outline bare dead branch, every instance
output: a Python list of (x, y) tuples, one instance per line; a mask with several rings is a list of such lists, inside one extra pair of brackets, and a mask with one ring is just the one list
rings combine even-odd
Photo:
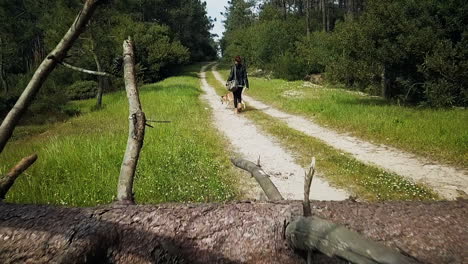
[(109, 73), (97, 71), (88, 70), (80, 67), (74, 66), (65, 62), (61, 62), (60, 64), (70, 69), (84, 73), (98, 76), (109, 77), (113, 77), (115, 76)]
[(5, 199), (6, 195), (11, 187), (12, 187), (15, 181), (19, 176), (22, 173), (27, 169), (36, 161), (38, 157), (37, 154), (34, 154), (21, 160), (16, 166), (11, 169), (9, 173), (7, 173), (4, 177), (0, 178), (0, 200)]
[(263, 171), (263, 169), (252, 162), (239, 158), (231, 158), (231, 162), (237, 167), (247, 171), (251, 173), (252, 175), (257, 181), (265, 193), (267, 197), (270, 201), (280, 200), (284, 200), (284, 199), (276, 187), (270, 179), (268, 174)]

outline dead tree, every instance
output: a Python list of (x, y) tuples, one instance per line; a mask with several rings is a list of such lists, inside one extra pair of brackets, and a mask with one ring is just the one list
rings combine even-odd
[(133, 195), (133, 181), (141, 149), (143, 145), (145, 131), (146, 121), (145, 115), (142, 111), (141, 103), (140, 102), (135, 73), (135, 59), (133, 45), (130, 38), (124, 42), (123, 47), (124, 77), (127, 96), (129, 103), (129, 132), (126, 150), (119, 177), (117, 198), (119, 202), (134, 202)]
[(55, 68), (59, 62), (63, 61), (68, 51), (85, 28), (87, 24), (98, 5), (98, 4), (104, 0), (86, 0), (83, 7), (74, 22), (60, 42), (50, 54), (43, 61), (34, 74), (27, 86), (14, 106), (7, 115), (0, 126), (0, 153), (2, 152), (20, 119), (31, 103), (33, 99), (49, 75)]

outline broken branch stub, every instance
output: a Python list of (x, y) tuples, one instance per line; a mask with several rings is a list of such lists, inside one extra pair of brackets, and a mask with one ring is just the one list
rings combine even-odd
[(118, 202), (134, 203), (133, 190), (133, 183), (139, 157), (143, 145), (145, 130), (146, 118), (141, 106), (135, 74), (135, 64), (133, 44), (130, 38), (124, 41), (123, 48), (124, 72), (125, 85), (127, 96), (129, 103), (129, 130), (127, 146), (121, 168), (118, 185), (117, 198)]
[(35, 154), (32, 155), (23, 159), (4, 176), (0, 178), (0, 201), (4, 199), (5, 199), (6, 195), (11, 187), (12, 187), (15, 181), (19, 176), (22, 173), (26, 170), (37, 160), (38, 156)]
[(312, 215), (310, 205), (310, 191), (312, 182), (315, 172), (316, 159), (313, 156), (311, 164), (308, 171), (305, 175), (304, 184), (304, 195), (303, 208), (303, 212), (305, 217), (310, 216)]
[(350, 230), (343, 226), (321, 218), (313, 216), (314, 217), (299, 217), (288, 225), (286, 229), (286, 237), (288, 242), (293, 248), (308, 251), (317, 250), (332, 258), (337, 256), (353, 263), (362, 264), (414, 264), (419, 262), (401, 254), (395, 250), (386, 246), (366, 238), (357, 232)]

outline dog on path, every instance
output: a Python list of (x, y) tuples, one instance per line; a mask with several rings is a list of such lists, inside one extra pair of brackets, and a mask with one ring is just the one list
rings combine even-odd
[[(232, 92), (230, 92), (225, 95), (221, 96), (221, 103), (224, 104), (226, 103), (229, 107), (229, 104), (233, 104), (234, 98)], [(246, 107), (246, 106), (244, 102), (243, 101), (239, 104), (241, 104), (243, 111)]]

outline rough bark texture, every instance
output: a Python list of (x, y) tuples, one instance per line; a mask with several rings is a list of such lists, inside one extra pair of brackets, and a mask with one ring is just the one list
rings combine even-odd
[(0, 175), (0, 201), (5, 198), (6, 195), (9, 190), (12, 186), (19, 175), (27, 169), (37, 160), (38, 156), (34, 154), (21, 160), (16, 166), (11, 169), (9, 173), (2, 177)]
[[(4, 263), (208, 263), (305, 263), (302, 252), (294, 252), (286, 244), (284, 236), (285, 224), (302, 215), (302, 203), (281, 201), (272, 203), (197, 204), (175, 205), (167, 204), (152, 206), (112, 206), (93, 208), (62, 208), (46, 206), (0, 204), (0, 259)], [(468, 232), (466, 228), (468, 202), (464, 200), (452, 202), (394, 202), (374, 204), (358, 203), (350, 201), (336, 202), (312, 202), (313, 215), (341, 224), (370, 238), (402, 251), (423, 263), (465, 263), (468, 258)], [(334, 263), (321, 256), (315, 255), (316, 263)]]
[(117, 199), (121, 202), (128, 202), (133, 203), (133, 185), (134, 177), (141, 149), (143, 145), (145, 131), (146, 121), (145, 115), (142, 111), (135, 74), (135, 65), (133, 45), (130, 39), (125, 41), (124, 40), (123, 49), (124, 71), (125, 84), (129, 106), (129, 133), (126, 150), (121, 168), (118, 185)]
[(98, 4), (101, 0), (87, 0), (85, 3), (83, 8), (68, 31), (57, 46), (55, 48), (40, 65), (15, 105), (10, 111), (3, 121), (0, 127), (0, 153), (2, 152), (6, 144), (14, 131), (15, 127), (37, 93), (42, 85), (45, 81), (50, 73), (54, 70), (58, 63), (63, 60), (69, 50), (75, 41), (84, 29), (91, 17)]
[(269, 178), (270, 176), (264, 172), (262, 168), (251, 162), (243, 159), (237, 158), (232, 158), (231, 161), (235, 166), (251, 173), (252, 175), (257, 181), (269, 200), (272, 201), (282, 200), (284, 199), (280, 193), (277, 188)]

